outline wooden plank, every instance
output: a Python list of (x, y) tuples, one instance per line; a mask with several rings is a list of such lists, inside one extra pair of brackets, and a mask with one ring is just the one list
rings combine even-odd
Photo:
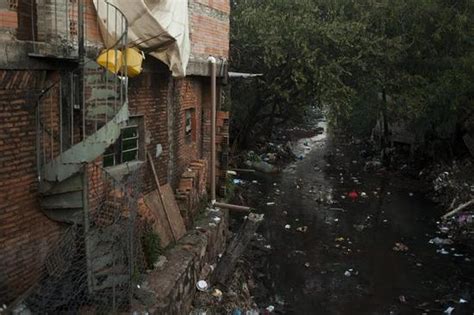
[(158, 192), (155, 190), (144, 196), (144, 202), (146, 209), (144, 209), (146, 213), (151, 215), (153, 224), (153, 230), (160, 236), (161, 246), (166, 247), (169, 243), (173, 241), (173, 237), (171, 233), (170, 227), (166, 221), (165, 215), (162, 211), (160, 205), (161, 204), (159, 200)]
[(158, 194), (160, 203), (164, 211), (165, 216), (170, 228), (173, 239), (175, 241), (177, 240), (176, 236), (172, 228), (172, 224), (165, 204), (161, 190), (159, 181), (155, 168), (151, 154), (148, 151), (148, 160), (152, 170), (154, 177), (155, 183), (157, 187)]
[(161, 185), (161, 189), (164, 202), (171, 221), (173, 230), (175, 235), (177, 239), (180, 239), (186, 232), (185, 224), (180, 211), (172, 189), (169, 184)]
[(154, 230), (160, 237), (162, 246), (165, 247), (173, 240), (173, 231), (177, 239), (181, 238), (186, 232), (183, 219), (180, 213), (175, 199), (170, 186), (168, 185), (161, 186), (163, 193), (163, 200), (167, 206), (170, 222), (170, 224), (167, 223), (166, 215), (163, 207), (157, 190), (151, 192), (143, 197), (146, 206), (149, 209), (154, 220)]
[(235, 236), (230, 243), (212, 276), (211, 283), (214, 284), (218, 283), (224, 285), (226, 284), (228, 279), (232, 274), (236, 265), (238, 260), (241, 256), (254, 236), (258, 227), (263, 220), (263, 214), (250, 213)]

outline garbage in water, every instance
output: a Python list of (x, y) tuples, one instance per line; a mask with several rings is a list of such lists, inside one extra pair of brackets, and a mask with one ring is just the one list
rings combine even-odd
[(208, 288), (208, 283), (204, 280), (199, 280), (196, 284), (197, 289), (200, 291), (206, 291)]
[(213, 220), (215, 223), (219, 223), (221, 220), (221, 218), (219, 217), (214, 217)]
[(291, 225), (287, 224), (285, 225), (285, 229), (290, 229), (291, 227)]
[(298, 227), (296, 230), (300, 232), (305, 233), (307, 231), (308, 227), (306, 226), (301, 226), (303, 227)]
[(237, 185), (244, 183), (243, 182), (243, 180), (239, 179), (233, 179), (233, 183)]
[(453, 244), (453, 241), (450, 239), (443, 239), (439, 237), (434, 237), (436, 238), (430, 239), (429, 243), (431, 244), (440, 245), (446, 245)]
[(223, 294), (221, 290), (217, 289), (214, 289), (212, 293), (211, 292), (212, 296), (219, 298), (221, 298)]
[(351, 276), (351, 272), (348, 270), (344, 272), (344, 276), (349, 277)]
[(447, 308), (444, 312), (444, 313), (448, 315), (452, 314), (452, 312), (453, 312), (455, 308), (450, 306), (450, 307)]
[(353, 201), (355, 201), (358, 197), (359, 196), (357, 192), (354, 190), (352, 190), (352, 191), (348, 193), (348, 197)]
[(366, 230), (366, 226), (362, 224), (357, 224), (359, 225), (353, 225), (353, 226), (358, 232), (362, 232), (365, 228)]
[(267, 202), (266, 205), (269, 206), (275, 205), (275, 202)]
[(275, 308), (273, 305), (270, 305), (265, 309), (269, 312), (273, 312)]
[(460, 298), (459, 303), (462, 304), (468, 303), (468, 301), (462, 298)]
[(267, 249), (271, 249), (272, 248), (271, 245), (265, 245), (264, 247)]
[(399, 301), (404, 304), (408, 303), (407, 302), (406, 297), (404, 295), (400, 295), (399, 297)]
[(361, 192), (360, 195), (362, 198), (367, 198), (368, 197), (366, 193), (365, 192)]
[(232, 315), (242, 315), (242, 311), (239, 309), (235, 309), (232, 311)]
[(232, 170), (228, 170), (227, 173), (229, 175), (231, 175), (236, 176), (237, 174), (237, 172)]
[(409, 247), (404, 244), (399, 242), (397, 242), (393, 248), (394, 251), (400, 251), (400, 252), (404, 251), (408, 251)]
[(439, 249), (435, 252), (442, 254), (442, 255), (446, 255), (450, 253), (449, 252), (443, 248)]
[(308, 262), (307, 262), (304, 264), (306, 268), (309, 268), (310, 267), (310, 263)]

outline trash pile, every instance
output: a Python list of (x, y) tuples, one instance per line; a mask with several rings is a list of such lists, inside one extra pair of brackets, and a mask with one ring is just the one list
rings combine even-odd
[(432, 183), (433, 191), (431, 195), (432, 200), (440, 204), (446, 208), (446, 213), (450, 215), (445, 215), (440, 223), (440, 227), (441, 231), (449, 236), (468, 245), (472, 246), (474, 237), (474, 165), (471, 159), (459, 161), (453, 161), (451, 165), (444, 165), (438, 164), (422, 170), (419, 175), (426, 180)]
[(254, 301), (250, 291), (254, 282), (251, 270), (246, 262), (242, 260), (237, 266), (231, 281), (227, 287), (215, 286), (211, 286), (206, 280), (199, 280), (196, 284), (197, 291), (193, 303), (193, 308), (192, 315), (229, 314), (259, 314), (257, 306)]
[(276, 144), (269, 142), (258, 148), (258, 152), (254, 151), (249, 151), (245, 152), (240, 158), (240, 164), (252, 169), (265, 173), (276, 173), (280, 171), (279, 166), (284, 164), (295, 159), (294, 155), (291, 148), (291, 144), (288, 142), (284, 144)]

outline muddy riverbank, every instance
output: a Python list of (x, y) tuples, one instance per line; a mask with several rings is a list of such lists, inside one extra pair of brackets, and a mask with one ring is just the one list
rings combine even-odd
[[(396, 171), (376, 170), (367, 169), (360, 153), (364, 148), (362, 144), (356, 144), (343, 137), (323, 135), (299, 140), (295, 152), (299, 159), (289, 165), (280, 174), (239, 174), (243, 196), (247, 203), (265, 214), (265, 221), (259, 231), (265, 239), (265, 248), (271, 249), (263, 256), (259, 254), (254, 276), (257, 282), (252, 292), (259, 306), (274, 308), (273, 312), (285, 314), (407, 314), (440, 313), (454, 309), (451, 314), (473, 314), (472, 285), (474, 273), (473, 254), (469, 249), (452, 242), (436, 227), (442, 210), (426, 196), (430, 188), (423, 182), (405, 177)], [(252, 247), (247, 254), (247, 259), (252, 260)]]

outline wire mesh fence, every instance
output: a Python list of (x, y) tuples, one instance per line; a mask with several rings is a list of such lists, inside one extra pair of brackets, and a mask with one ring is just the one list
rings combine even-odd
[(84, 190), (87, 203), (83, 223), (71, 225), (56, 244), (45, 261), (41, 277), (26, 299), (22, 302), (22, 306), (34, 314), (98, 314), (129, 313), (133, 294), (133, 290), (146, 268), (146, 263), (141, 240), (146, 227), (138, 215), (138, 201), (140, 197), (143, 170), (139, 168), (119, 182), (99, 165), (92, 163), (84, 168), (84, 180), (87, 180)]

